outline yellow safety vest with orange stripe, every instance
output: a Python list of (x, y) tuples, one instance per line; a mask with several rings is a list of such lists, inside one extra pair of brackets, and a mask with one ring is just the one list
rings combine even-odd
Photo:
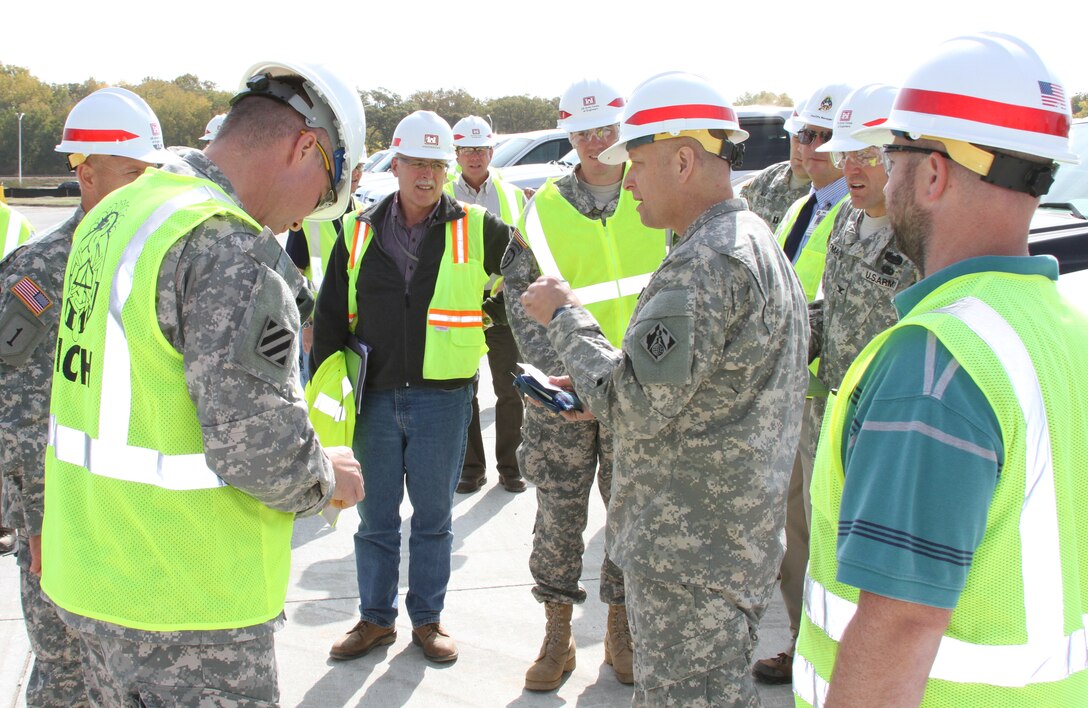
[[(481, 294), (488, 280), (488, 275), (483, 265), (483, 224), (486, 211), (483, 207), (459, 203), (466, 215), (445, 225), (446, 246), (436, 281), (434, 293), (428, 305), (422, 378), (433, 380), (466, 379), (475, 375), (481, 358), (487, 351), (484, 334), (484, 319)], [(357, 220), (350, 234), (345, 230), (344, 236), (349, 255), (348, 268), (348, 327), (354, 333), (357, 322), (357, 288), (361, 262), (370, 242), (373, 229), (368, 222)], [(353, 352), (345, 351), (349, 372), (359, 361)]]

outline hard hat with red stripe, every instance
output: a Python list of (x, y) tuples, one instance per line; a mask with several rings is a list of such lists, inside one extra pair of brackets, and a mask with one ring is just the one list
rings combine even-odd
[(493, 147), (495, 143), (492, 128), (484, 118), (470, 115), (459, 120), (453, 127), (453, 146), (458, 147)]
[(804, 123), (800, 117), (800, 113), (804, 108), (810, 97), (804, 97), (795, 104), (792, 114), (785, 121), (783, 126), (787, 133), (794, 137), (804, 127)]
[(140, 96), (124, 88), (108, 87), (93, 92), (74, 106), (67, 117), (61, 143), (54, 148), (57, 152), (70, 153), (69, 164), (72, 170), (89, 155), (108, 155), (126, 157), (153, 164), (161, 164), (175, 159), (172, 153), (165, 149), (159, 121), (153, 110)]
[(982, 176), (983, 180), (1038, 196), (1047, 192), (1055, 167), (1022, 158), (1023, 154), (1050, 161), (1076, 164), (1079, 158), (1069, 149), (1070, 105), (1062, 85), (1032, 48), (1021, 40), (1008, 35), (988, 32), (957, 37), (942, 44), (938, 51), (910, 75), (898, 92), (887, 123), (853, 132), (854, 137), (868, 144), (887, 145), (896, 138), (937, 140), (945, 144), (952, 159)]
[(860, 128), (882, 126), (887, 120), (897, 92), (896, 87), (884, 84), (875, 83), (860, 87), (849, 94), (843, 100), (834, 126), (832, 139), (816, 148), (816, 152), (851, 152), (865, 149), (870, 145), (851, 137), (852, 132)]
[(743, 149), (739, 144), (748, 138), (748, 133), (740, 127), (736, 112), (721, 92), (703, 77), (683, 72), (667, 72), (648, 79), (634, 90), (624, 112), (618, 141), (599, 155), (598, 159), (604, 164), (620, 164), (628, 159), (628, 149), (641, 144), (685, 136), (696, 140), (708, 151), (730, 161), (733, 166), (739, 166)]
[(199, 140), (209, 142), (215, 139), (221, 126), (225, 119), (226, 114), (218, 114), (209, 120), (206, 126), (205, 134), (199, 138)]
[(433, 111), (417, 110), (400, 121), (395, 129), (391, 145), (391, 149), (398, 155), (413, 158), (451, 161), (455, 156), (453, 145), (453, 133), (449, 125), (443, 118)]
[(557, 127), (565, 130), (570, 133), (613, 125), (619, 122), (625, 103), (623, 96), (614, 86), (598, 79), (584, 79), (572, 84), (564, 93), (560, 100)]

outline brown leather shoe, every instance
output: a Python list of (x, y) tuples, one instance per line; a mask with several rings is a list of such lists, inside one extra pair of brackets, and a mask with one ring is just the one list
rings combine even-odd
[(456, 660), (458, 656), (458, 652), (455, 642), (438, 622), (422, 625), (412, 630), (413, 643), (422, 648), (424, 654), (429, 660), (437, 662), (448, 662)]
[(463, 494), (468, 494), (473, 493), (480, 489), (485, 484), (486, 478), (482, 473), (479, 477), (466, 477), (462, 476), (459, 480), (456, 489), (456, 493)]
[(762, 683), (775, 685), (792, 683), (792, 672), (793, 656), (783, 652), (774, 657), (763, 659), (756, 661), (752, 668), (752, 673), (755, 679)]
[(506, 491), (513, 493), (520, 493), (526, 490), (526, 483), (520, 475), (516, 476), (504, 476), (500, 475), (499, 483), (503, 486)]
[(355, 659), (366, 654), (372, 649), (379, 646), (392, 644), (396, 638), (396, 627), (381, 627), (370, 622), (360, 620), (350, 631), (334, 643), (330, 651), (330, 657), (339, 660)]

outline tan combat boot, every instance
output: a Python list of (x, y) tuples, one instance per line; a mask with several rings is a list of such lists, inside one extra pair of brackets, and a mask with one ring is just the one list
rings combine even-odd
[(634, 683), (633, 668), (633, 644), (627, 617), (625, 605), (609, 605), (609, 610), (605, 642), (605, 663), (611, 665), (619, 682), (629, 685)]
[(526, 673), (525, 687), (530, 690), (539, 691), (548, 691), (556, 689), (561, 683), (564, 673), (572, 671), (575, 667), (575, 641), (571, 633), (572, 605), (547, 602), (545, 606), (547, 620), (545, 637), (537, 659)]

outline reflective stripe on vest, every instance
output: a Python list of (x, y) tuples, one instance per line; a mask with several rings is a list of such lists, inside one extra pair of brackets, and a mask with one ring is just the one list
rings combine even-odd
[[(943, 635), (929, 675), (930, 679), (1016, 688), (1062, 680), (1088, 668), (1088, 614), (1082, 615), (1080, 627), (1065, 635), (1063, 579), (1057, 500), (1048, 421), (1038, 376), (1028, 349), (1014, 328), (991, 306), (977, 297), (966, 297), (925, 314), (945, 314), (959, 319), (986, 344), (1004, 368), (1025, 422), (1026, 456), (1025, 492), (1019, 520), (1019, 530), (1027, 641), (1020, 645), (982, 645)], [(806, 576), (804, 605), (807, 618), (834, 641), (839, 643), (857, 608), (854, 602), (834, 594), (816, 580)], [(828, 686), (808, 660), (795, 661), (794, 689), (800, 697), (817, 707), (822, 704)], [(869, 346), (877, 346), (887, 337), (887, 332)], [(833, 456), (839, 455), (839, 446), (832, 444)], [(839, 402), (845, 408), (849, 395)]]
[(339, 423), (346, 419), (345, 408), (342, 402), (352, 390), (352, 386), (350, 380), (345, 376), (340, 380), (341, 394), (341, 399), (337, 400), (322, 391), (317, 392), (312, 408), (331, 418), (335, 422)]
[[(129, 405), (110, 405), (103, 394), (100, 404), (98, 439), (91, 438), (86, 432), (58, 424), (55, 414), (50, 416), (49, 444), (54, 446), (57, 459), (86, 468), (92, 474), (127, 481), (144, 483), (171, 490), (191, 490), (221, 487), (226, 484), (208, 466), (203, 454), (166, 456), (156, 450), (128, 445), (131, 409)], [(213, 199), (232, 204), (227, 196), (201, 185), (161, 204), (140, 227), (125, 247), (111, 285), (104, 351), (110, 352), (103, 363), (101, 391), (109, 393), (111, 400), (130, 402), (132, 397), (131, 380), (131, 357), (121, 315), (132, 290), (136, 263), (148, 238), (178, 211)]]
[[(488, 212), (482, 207), (458, 202), (465, 214), (462, 218), (445, 224), (447, 243), (435, 282), (435, 289), (427, 311), (423, 373), (425, 379), (440, 380), (468, 378), (475, 374), (480, 359), (487, 351), (483, 330), (482, 292), (488, 277), (483, 267), (483, 219)], [(354, 333), (358, 320), (358, 279), (362, 261), (373, 230), (368, 222), (357, 221), (350, 237), (348, 270), (348, 328)], [(352, 351), (344, 350), (349, 370), (357, 365), (358, 359)], [(345, 243), (349, 237), (345, 231)]]
[[(627, 326), (636, 299), (649, 282), (666, 253), (666, 234), (644, 226), (633, 211), (634, 203), (626, 191), (621, 193), (619, 205), (607, 225), (602, 221), (586, 219), (563, 198), (552, 183), (547, 183), (522, 213), (522, 233), (527, 240), (542, 274), (557, 276), (569, 282), (571, 289), (584, 306), (588, 307), (607, 338), (618, 346)], [(565, 273), (560, 267), (554, 248), (571, 249), (569, 235), (562, 232), (566, 220), (571, 220), (572, 225), (585, 230), (585, 249), (575, 253), (564, 250), (561, 254), (570, 272)], [(541, 219), (542, 204), (552, 204), (551, 219), (552, 239), (548, 239), (548, 231)], [(594, 305), (604, 305), (605, 309), (593, 309)], [(632, 218), (639, 224), (635, 227), (630, 223)], [(653, 240), (658, 233), (661, 240)]]

